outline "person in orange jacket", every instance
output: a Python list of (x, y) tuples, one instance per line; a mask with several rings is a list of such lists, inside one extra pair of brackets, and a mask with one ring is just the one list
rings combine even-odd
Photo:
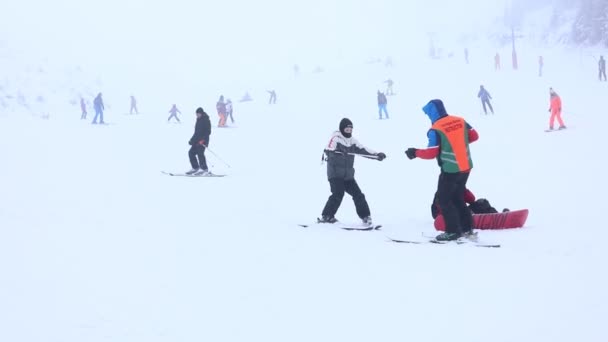
[(560, 125), (558, 129), (565, 129), (566, 127), (561, 117), (562, 109), (562, 104), (560, 96), (550, 87), (550, 107), (548, 111), (551, 113), (549, 125), (549, 130), (554, 130), (554, 122), (557, 118), (557, 120)]

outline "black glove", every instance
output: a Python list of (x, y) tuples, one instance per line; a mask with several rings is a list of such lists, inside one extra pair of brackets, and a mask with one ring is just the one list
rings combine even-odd
[(189, 145), (193, 145), (193, 141), (191, 138), (188, 143)]
[(377, 156), (379, 161), (381, 161), (385, 159), (386, 158), (386, 154), (381, 152), (379, 153), (377, 153), (376, 156)]
[(408, 148), (405, 152), (405, 153), (410, 160), (416, 158), (416, 154), (417, 150), (416, 148)]

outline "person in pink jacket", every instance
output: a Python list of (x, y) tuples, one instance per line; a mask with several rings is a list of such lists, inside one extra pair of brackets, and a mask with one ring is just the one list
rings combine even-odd
[(560, 125), (558, 129), (565, 129), (566, 127), (561, 117), (562, 109), (562, 104), (560, 96), (550, 87), (550, 107), (548, 111), (551, 113), (549, 125), (549, 130), (554, 130), (554, 123), (556, 119)]

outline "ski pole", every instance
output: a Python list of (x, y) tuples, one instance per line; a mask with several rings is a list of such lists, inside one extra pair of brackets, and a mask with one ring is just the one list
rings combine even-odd
[(379, 157), (375, 155), (369, 155), (356, 153), (346, 152), (335, 151), (331, 151), (331, 152), (343, 154), (349, 155), (358, 156), (370, 159), (375, 159), (375, 160), (379, 159)]
[(217, 154), (210, 149), (211, 148), (206, 147), (206, 149), (214, 155), (217, 159), (223, 163), (229, 168), (231, 168), (231, 166), (220, 158)]

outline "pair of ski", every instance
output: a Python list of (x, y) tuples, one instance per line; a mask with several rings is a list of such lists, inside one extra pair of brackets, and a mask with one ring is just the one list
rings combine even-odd
[[(426, 243), (445, 245), (454, 244), (458, 245), (467, 244), (477, 247), (494, 248), (499, 248), (502, 246), (498, 244), (486, 244), (462, 238), (454, 241), (439, 241), (433, 237), (425, 236), (423, 233), (424, 240), (404, 240), (387, 237), (390, 242), (408, 244), (428, 244)], [(373, 225), (369, 226), (352, 224), (350, 225), (338, 222), (334, 223), (329, 223), (323, 222), (318, 218), (316, 225), (323, 225), (334, 226), (341, 229), (349, 231), (374, 231), (379, 230), (383, 225)], [(311, 224), (298, 224), (299, 227), (308, 228), (312, 226)]]
[[(315, 224), (319, 225), (323, 225), (334, 226), (344, 230), (351, 231), (372, 231), (379, 230), (383, 225), (365, 225), (349, 224), (345, 224), (338, 222), (332, 223), (324, 222), (317, 218), (317, 222)], [(307, 224), (298, 224), (300, 227), (307, 228), (313, 225)]]
[(413, 240), (405, 240), (395, 239), (388, 237), (389, 241), (394, 243), (417, 244), (425, 244), (429, 243), (431, 244), (448, 245), (452, 244), (461, 245), (466, 244), (471, 245), (476, 247), (495, 248), (499, 248), (502, 246), (499, 244), (487, 244), (474, 241), (462, 238), (457, 240), (451, 241), (440, 241), (435, 238), (431, 238), (425, 237), (428, 239), (423, 241)]
[(173, 176), (193, 177), (222, 177), (227, 176), (224, 174), (216, 174), (212, 173), (198, 174), (175, 173), (174, 173), (163, 171), (160, 172), (166, 175)]

